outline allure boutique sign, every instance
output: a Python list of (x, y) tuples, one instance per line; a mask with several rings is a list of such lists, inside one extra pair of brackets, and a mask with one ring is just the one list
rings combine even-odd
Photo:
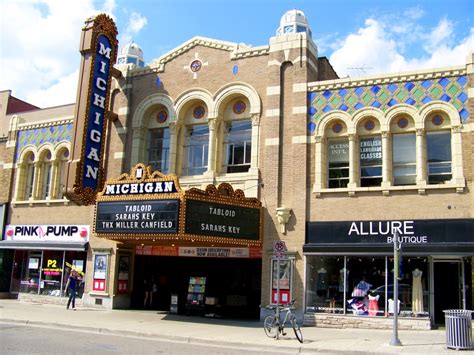
[(103, 161), (108, 119), (112, 116), (109, 110), (109, 99), (112, 73), (114, 73), (113, 65), (116, 59), (118, 46), (116, 25), (106, 14), (101, 14), (88, 20), (82, 31), (80, 50), (82, 56), (80, 69), (77, 98), (76, 102), (71, 163), (69, 165), (67, 180), (67, 197), (77, 203), (83, 205), (89, 205), (94, 203), (98, 191), (102, 188), (104, 176)]
[(441, 219), (439, 220), (383, 220), (324, 222), (307, 222), (307, 242), (304, 248), (308, 251), (315, 248), (356, 248), (372, 247), (393, 248), (393, 236), (397, 235), (399, 242), (406, 247), (414, 249), (419, 248), (446, 248), (447, 252), (450, 246), (458, 248), (474, 248), (474, 219)]

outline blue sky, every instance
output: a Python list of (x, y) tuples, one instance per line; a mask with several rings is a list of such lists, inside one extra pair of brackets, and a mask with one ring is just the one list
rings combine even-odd
[[(388, 0), (243, 0), (237, 1), (215, 0), (141, 0), (135, 1), (111, 0), (10, 0), (0, 2), (0, 90), (11, 89), (14, 96), (42, 107), (74, 103), (77, 84), (78, 68), (80, 57), (78, 51), (80, 31), (86, 18), (101, 12), (107, 12), (115, 19), (119, 32), (119, 40), (121, 45), (133, 39), (144, 51), (145, 61), (149, 62), (195, 36), (201, 36), (255, 46), (266, 45), (270, 37), (274, 36), (282, 15), (288, 10), (296, 8), (303, 11), (307, 17), (320, 55), (328, 57), (339, 75), (352, 77), (465, 64), (467, 55), (474, 50), (474, 0)], [(365, 68), (360, 70), (349, 68)]]

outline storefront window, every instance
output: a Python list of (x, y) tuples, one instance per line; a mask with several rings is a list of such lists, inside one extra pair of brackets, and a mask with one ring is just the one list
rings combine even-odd
[(336, 313), (344, 313), (344, 257), (332, 257), (310, 256), (308, 259), (308, 267), (307, 271), (308, 277), (306, 291), (307, 309), (315, 312)]
[(62, 273), (63, 257), (64, 251), (45, 250), (43, 253), (42, 274), (41, 282), (40, 286), (40, 294), (45, 295), (55, 296), (57, 297), (61, 296), (61, 283)]
[(34, 251), (35, 252), (29, 252), (27, 256), (23, 261), (23, 268), (20, 287), (20, 292), (36, 294), (38, 293), (39, 285), (40, 281), (41, 255), (43, 253)]
[(376, 186), (380, 186), (382, 181), (382, 142), (380, 136), (373, 137), (360, 139), (360, 183), (362, 187)]
[(416, 183), (416, 138), (415, 134), (398, 134), (392, 136), (393, 148), (393, 171), (394, 185), (411, 185)]
[(345, 140), (333, 140), (329, 141), (328, 148), (328, 188), (346, 188), (349, 181), (349, 144), (346, 138)]
[[(370, 316), (379, 317), (393, 315), (394, 302), (393, 277), (393, 258), (385, 257), (350, 256), (307, 256), (306, 305), (307, 312), (334, 313), (358, 316)], [(428, 258), (410, 257), (401, 260), (399, 274), (399, 316), (404, 317), (429, 317), (428, 266)]]

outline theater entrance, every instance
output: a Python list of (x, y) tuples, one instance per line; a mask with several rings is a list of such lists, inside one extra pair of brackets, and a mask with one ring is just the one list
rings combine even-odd
[[(200, 257), (181, 257), (137, 255), (135, 260), (134, 277), (134, 286), (132, 294), (132, 307), (136, 309), (147, 309), (165, 311), (170, 311), (171, 295), (178, 295), (177, 314), (198, 315), (213, 317), (246, 318), (258, 319), (260, 314), (261, 278), (262, 263), (260, 258), (222, 258)], [(146, 306), (144, 303), (146, 290), (152, 295), (148, 298)]]

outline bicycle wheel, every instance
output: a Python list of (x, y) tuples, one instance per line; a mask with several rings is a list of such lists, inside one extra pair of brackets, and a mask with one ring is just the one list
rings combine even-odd
[(268, 315), (264, 320), (264, 330), (267, 336), (271, 338), (275, 338), (277, 336), (278, 328), (278, 323), (275, 317), (275, 316)]
[(300, 343), (303, 343), (303, 336), (299, 325), (296, 319), (294, 317), (291, 322), (292, 324), (293, 329), (296, 337)]

